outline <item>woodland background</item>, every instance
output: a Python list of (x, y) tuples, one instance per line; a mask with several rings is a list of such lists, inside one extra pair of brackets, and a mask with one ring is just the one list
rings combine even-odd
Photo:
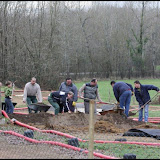
[(124, 6), (114, 5), (99, 1), (92, 1), (92, 5), (88, 7), (81, 5), (81, 1), (0, 1), (0, 81), (4, 83), (6, 80), (17, 81), (15, 86), (24, 87), (24, 84), (30, 81), (31, 77), (35, 76), (42, 89), (54, 88), (58, 88), (60, 82), (64, 81), (66, 77), (71, 77), (75, 80), (87, 78), (117, 79), (145, 78), (160, 78), (160, 6), (159, 1), (124, 1)]

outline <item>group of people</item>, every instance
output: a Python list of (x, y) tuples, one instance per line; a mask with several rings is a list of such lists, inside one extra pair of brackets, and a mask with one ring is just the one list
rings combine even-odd
[(131, 99), (131, 97), (134, 93), (136, 98), (136, 99), (139, 104), (139, 117), (138, 121), (142, 121), (143, 119), (143, 109), (144, 111), (144, 121), (147, 122), (148, 122), (149, 113), (148, 111), (149, 107), (149, 103), (151, 100), (150, 95), (148, 91), (150, 90), (154, 90), (160, 93), (160, 92), (159, 88), (153, 85), (142, 85), (137, 79), (134, 83), (135, 88), (133, 89), (132, 85), (124, 82), (119, 82), (111, 81), (110, 85), (111, 84), (112, 85), (114, 94), (116, 99), (120, 106), (120, 108), (124, 109), (125, 113), (125, 114), (128, 118), (129, 114), (130, 105)]
[[(51, 92), (48, 97), (48, 102), (54, 107), (55, 111), (55, 115), (58, 115), (59, 113), (68, 112), (70, 113), (75, 111), (75, 108), (78, 97), (84, 100), (84, 109), (86, 114), (89, 114), (89, 103), (91, 99), (93, 100), (98, 99), (99, 102), (103, 102), (102, 101), (99, 94), (98, 85), (98, 80), (94, 77), (90, 82), (83, 84), (83, 86), (78, 90), (75, 84), (73, 83), (71, 78), (66, 78), (65, 82), (62, 82), (60, 86), (58, 91), (51, 91)], [(128, 117), (129, 115), (130, 104), (132, 95), (135, 95), (136, 99), (138, 102), (141, 109), (139, 112), (139, 121), (143, 121), (143, 108), (144, 110), (144, 121), (148, 123), (148, 113), (149, 103), (150, 99), (149, 90), (154, 90), (158, 92), (160, 92), (159, 88), (153, 85), (142, 85), (139, 81), (135, 81), (134, 84), (135, 88), (133, 89), (132, 85), (121, 81), (118, 82), (112, 81), (110, 83), (113, 88), (114, 95), (121, 109), (123, 109), (126, 116)], [(25, 103), (27, 103), (28, 108), (28, 112), (31, 113), (31, 109), (29, 107), (30, 104), (39, 102), (41, 103), (43, 98), (42, 97), (40, 85), (36, 83), (36, 79), (37, 78), (33, 77), (30, 82), (27, 83), (24, 88), (23, 101)], [(5, 94), (6, 112), (9, 113), (13, 113), (14, 109), (14, 107), (11, 100), (12, 98), (12, 82), (7, 80), (5, 90), (4, 88)], [(96, 106), (96, 102), (95, 100), (94, 111), (96, 115), (97, 112)]]

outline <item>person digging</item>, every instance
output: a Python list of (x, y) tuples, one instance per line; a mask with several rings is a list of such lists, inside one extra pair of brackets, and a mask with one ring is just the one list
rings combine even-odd
[[(112, 82), (110, 83), (113, 89), (114, 95), (117, 101), (117, 106), (118, 104), (123, 111), (124, 109), (124, 114), (122, 111), (122, 115), (124, 115), (126, 119), (129, 115), (129, 111), (131, 99), (132, 93), (130, 85), (129, 85), (124, 82), (119, 81), (121, 82), (110, 81)], [(126, 108), (123, 108), (124, 107)]]
[(153, 85), (142, 85), (138, 80), (134, 82), (135, 87), (134, 90), (135, 95), (137, 102), (138, 100), (139, 106), (139, 117), (138, 121), (142, 121), (143, 119), (143, 108), (144, 110), (144, 120), (147, 124), (148, 121), (149, 113), (148, 109), (149, 111), (149, 102), (151, 102), (151, 99), (148, 91), (150, 90), (154, 90), (158, 92), (157, 93), (154, 97), (158, 95), (159, 92), (160, 94), (160, 92), (159, 88)]
[(72, 91), (69, 91), (68, 93), (60, 91), (53, 91), (53, 93), (52, 91), (48, 97), (48, 101), (55, 109), (55, 115), (58, 115), (60, 113), (67, 112), (71, 113), (72, 112), (69, 108), (69, 100), (73, 98), (74, 94)]

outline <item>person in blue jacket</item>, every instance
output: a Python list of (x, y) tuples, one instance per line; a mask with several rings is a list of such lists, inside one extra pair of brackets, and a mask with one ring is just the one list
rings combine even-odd
[(120, 82), (111, 81), (111, 83), (110, 83), (113, 88), (114, 95), (117, 101), (117, 103), (121, 104), (120, 105), (120, 109), (121, 108), (126, 110), (124, 112), (127, 117), (129, 116), (129, 110), (130, 106), (131, 98), (133, 92), (133, 88), (132, 85), (124, 82), (118, 81)]
[(69, 107), (69, 100), (73, 98), (74, 94), (74, 93), (70, 91), (66, 93), (67, 92), (57, 91), (53, 91), (53, 93), (52, 91), (48, 97), (48, 100), (51, 105), (55, 108), (55, 115), (58, 115), (58, 113), (67, 112), (71, 113), (72, 112)]
[[(136, 99), (137, 100), (139, 104), (139, 108), (142, 107), (142, 108), (141, 110), (140, 108), (139, 115), (139, 120), (137, 121), (142, 121), (143, 119), (143, 108), (144, 108), (144, 121), (147, 122), (148, 122), (149, 112), (148, 114), (149, 104), (150, 103), (146, 104), (147, 102), (151, 102), (150, 100), (150, 96), (148, 91), (150, 90), (154, 90), (160, 93), (159, 88), (153, 85), (142, 85), (137, 79), (134, 83), (135, 86), (134, 91)], [(145, 106), (143, 107), (141, 106)]]

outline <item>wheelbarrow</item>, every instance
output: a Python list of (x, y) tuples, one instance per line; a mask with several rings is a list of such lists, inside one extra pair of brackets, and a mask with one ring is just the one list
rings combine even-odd
[(47, 112), (51, 106), (49, 106), (43, 103), (33, 103), (27, 106), (32, 110), (30, 111), (35, 111), (35, 113), (40, 112)]
[(121, 115), (126, 118), (126, 115), (124, 113), (124, 109), (120, 108), (121, 107), (117, 104), (108, 104), (104, 106), (102, 106), (102, 111), (98, 113), (101, 113), (99, 114), (104, 115), (112, 113), (117, 113)]

